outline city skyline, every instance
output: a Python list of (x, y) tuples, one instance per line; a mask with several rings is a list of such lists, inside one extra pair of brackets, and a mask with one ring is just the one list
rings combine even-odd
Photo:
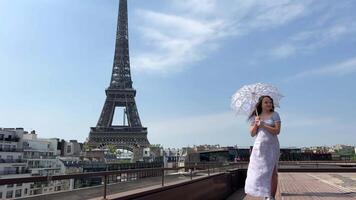
[[(236, 117), (229, 107), (231, 95), (243, 85), (258, 82), (272, 83), (278, 87), (286, 97), (281, 100), (281, 108), (277, 109), (282, 118), (281, 146), (310, 146), (344, 144), (355, 146), (356, 136), (352, 125), (353, 109), (355, 105), (356, 95), (352, 93), (356, 69), (356, 40), (352, 37), (356, 32), (355, 14), (351, 13), (356, 6), (351, 0), (336, 3), (308, 1), (274, 1), (270, 3), (263, 1), (226, 1), (218, 4), (216, 0), (192, 1), (156, 1), (150, 3), (130, 0), (128, 4), (129, 14), (129, 39), (133, 85), (137, 92), (137, 103), (143, 125), (148, 127), (148, 139), (153, 144), (161, 144), (165, 147), (177, 147), (210, 144), (249, 146), (253, 144), (253, 139), (249, 135), (246, 117)], [(97, 122), (105, 97), (104, 90), (109, 84), (114, 51), (118, 1), (52, 1), (36, 0), (23, 2), (5, 0), (0, 2), (0, 73), (4, 76), (0, 80), (0, 89), (2, 96), (0, 103), (0, 127), (24, 127), (27, 131), (36, 130), (41, 137), (85, 140), (89, 133), (89, 128)]]

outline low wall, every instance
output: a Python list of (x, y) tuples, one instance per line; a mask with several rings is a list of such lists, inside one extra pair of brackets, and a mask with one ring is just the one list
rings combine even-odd
[(155, 188), (150, 190), (142, 191), (131, 191), (130, 194), (125, 194), (125, 196), (117, 195), (112, 195), (108, 196), (108, 199), (117, 200), (126, 200), (130, 199), (143, 200), (155, 200), (159, 199), (180, 200), (202, 200), (200, 199), (209, 200), (221, 200), (225, 199), (238, 189), (243, 187), (245, 182), (246, 174), (246, 170), (240, 169), (236, 169), (225, 173), (221, 173), (205, 177), (199, 178), (189, 181), (167, 186)]

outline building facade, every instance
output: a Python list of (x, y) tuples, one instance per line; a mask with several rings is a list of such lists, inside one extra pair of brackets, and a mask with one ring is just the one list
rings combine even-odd
[[(31, 176), (30, 172), (28, 169), (26, 161), (23, 158), (23, 135), (27, 133), (23, 128), (0, 128), (0, 178), (14, 178), (27, 177)], [(0, 199), (5, 199), (25, 197), (29, 195), (30, 187), (30, 183), (24, 183), (22, 184), (16, 184), (0, 185)]]

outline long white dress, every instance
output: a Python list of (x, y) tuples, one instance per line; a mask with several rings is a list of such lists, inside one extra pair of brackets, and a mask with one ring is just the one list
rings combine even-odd
[[(277, 166), (280, 154), (280, 147), (277, 135), (273, 135), (263, 128), (259, 128), (255, 140), (252, 152), (250, 156), (250, 161), (248, 166), (246, 182), (245, 183), (245, 193), (252, 196), (259, 197), (269, 197), (271, 194), (271, 182), (273, 170)], [(271, 117), (261, 122), (261, 123), (265, 123), (270, 126), (274, 126), (276, 122), (280, 122), (280, 118), (278, 113), (274, 112)]]

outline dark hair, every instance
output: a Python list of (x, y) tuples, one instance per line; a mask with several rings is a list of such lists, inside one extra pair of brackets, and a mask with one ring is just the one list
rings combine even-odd
[(271, 100), (272, 104), (272, 109), (269, 111), (274, 112), (274, 104), (273, 100), (270, 96), (266, 95), (262, 95), (264, 96), (261, 96), (256, 104), (254, 110), (253, 108), (253, 112), (250, 115), (248, 119), (249, 120), (251, 120), (255, 115), (256, 117), (256, 109), (258, 114), (259, 116), (262, 112), (262, 102), (265, 97), (267, 97)]

